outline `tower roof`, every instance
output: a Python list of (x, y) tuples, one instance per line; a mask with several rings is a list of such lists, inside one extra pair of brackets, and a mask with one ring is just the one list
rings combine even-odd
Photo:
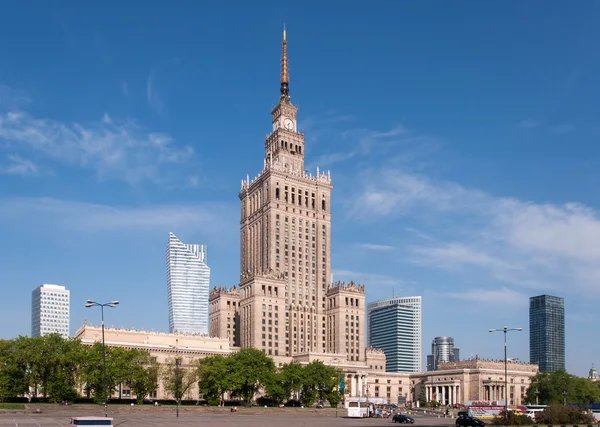
[(281, 73), (281, 77), (280, 81), (281, 85), (280, 89), (281, 97), (284, 98), (289, 99), (289, 79), (288, 70), (287, 47), (287, 39), (285, 25), (284, 25), (282, 45)]

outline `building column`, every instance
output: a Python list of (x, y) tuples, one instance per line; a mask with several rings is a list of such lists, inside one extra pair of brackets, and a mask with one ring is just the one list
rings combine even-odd
[(425, 386), (426, 394), (426, 401), (429, 402), (430, 400), (430, 386), (425, 385), (427, 386)]

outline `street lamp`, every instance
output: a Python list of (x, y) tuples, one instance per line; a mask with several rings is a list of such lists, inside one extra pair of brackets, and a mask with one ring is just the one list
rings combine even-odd
[(504, 332), (504, 361), (505, 373), (504, 380), (505, 384), (504, 395), (505, 398), (504, 413), (505, 426), (508, 426), (508, 394), (507, 361), (508, 363), (507, 354), (507, 333), (510, 331), (522, 331), (522, 328), (509, 328), (505, 326), (501, 329), (489, 329), (489, 333), (498, 332)]
[(97, 306), (101, 308), (102, 324), (101, 322), (102, 336), (103, 365), (103, 392), (105, 413), (105, 417), (107, 417), (107, 401), (108, 399), (106, 387), (106, 357), (104, 325), (104, 307), (109, 307), (113, 308), (120, 303), (117, 300), (107, 303), (102, 304), (88, 299), (85, 305), (86, 308), (90, 308), (94, 306)]
[(566, 387), (563, 392), (563, 405), (566, 406), (566, 404), (567, 392)]

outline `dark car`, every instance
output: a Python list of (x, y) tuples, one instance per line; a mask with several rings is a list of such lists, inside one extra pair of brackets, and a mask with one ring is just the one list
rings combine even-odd
[(405, 415), (401, 414), (397, 414), (393, 416), (392, 421), (395, 423), (414, 423), (414, 419), (412, 417)]
[(481, 420), (477, 418), (470, 416), (460, 416), (456, 421), (456, 427), (481, 427), (485, 426), (485, 423)]

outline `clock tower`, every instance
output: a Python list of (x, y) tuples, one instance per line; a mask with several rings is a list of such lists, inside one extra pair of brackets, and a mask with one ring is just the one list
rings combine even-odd
[(279, 103), (272, 109), (272, 130), (265, 140), (265, 155), (262, 171), (252, 180), (248, 175), (242, 183), (239, 195), (241, 204), (240, 239), (240, 276), (239, 291), (240, 347), (256, 347), (271, 356), (292, 356), (309, 353), (325, 353), (331, 349), (327, 337), (327, 290), (331, 283), (330, 244), (330, 198), (332, 187), (330, 174), (318, 171), (313, 174), (304, 170), (304, 133), (298, 130), (297, 119), (298, 108), (292, 104), (289, 89), (287, 39), (285, 29), (283, 35)]

